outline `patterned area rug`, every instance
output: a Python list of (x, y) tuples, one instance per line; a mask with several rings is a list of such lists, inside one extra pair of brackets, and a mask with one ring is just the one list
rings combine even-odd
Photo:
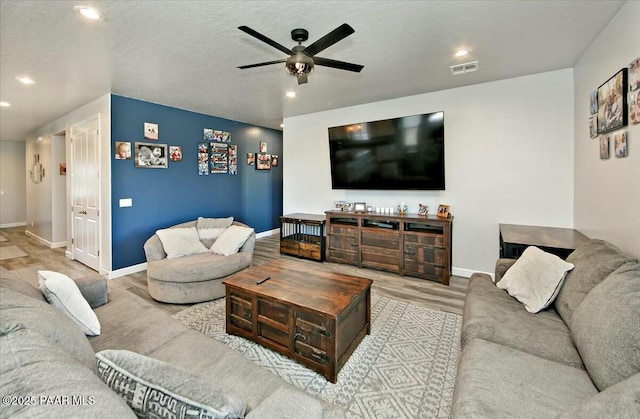
[(21, 249), (17, 246), (13, 245), (15, 246), (10, 246), (0, 247), (0, 260), (5, 260), (18, 257), (28, 256), (28, 254), (26, 253)]
[(249, 340), (225, 333), (225, 306), (224, 299), (198, 304), (179, 312), (173, 316), (187, 326), (226, 344), (252, 361), (298, 387), (319, 398), (344, 408), (349, 417), (368, 418), (449, 418), (456, 370), (460, 352), (460, 338), (461, 316), (417, 306), (385, 297), (372, 296), (372, 334), (366, 336), (339, 373), (336, 385), (328, 382), (325, 378), (294, 361)]

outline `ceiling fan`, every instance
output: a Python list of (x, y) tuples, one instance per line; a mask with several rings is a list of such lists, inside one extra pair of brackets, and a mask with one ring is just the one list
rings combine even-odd
[(341, 61), (323, 58), (315, 56), (315, 55), (350, 35), (356, 31), (351, 26), (345, 23), (305, 48), (301, 43), (308, 40), (308, 31), (301, 28), (291, 30), (291, 38), (299, 44), (290, 49), (280, 44), (252, 29), (246, 26), (237, 27), (242, 31), (291, 56), (286, 59), (271, 61), (237, 67), (240, 69), (245, 69), (281, 63), (285, 63), (285, 68), (288, 73), (296, 76), (299, 84), (307, 83), (307, 75), (313, 71), (314, 64), (348, 71), (359, 72), (364, 68), (364, 66)]

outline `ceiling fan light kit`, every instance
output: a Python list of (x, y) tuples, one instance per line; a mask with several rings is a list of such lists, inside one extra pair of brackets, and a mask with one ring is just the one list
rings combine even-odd
[(240, 69), (246, 69), (280, 63), (285, 63), (285, 68), (288, 73), (297, 77), (299, 84), (307, 83), (307, 77), (313, 70), (315, 65), (320, 65), (353, 72), (360, 72), (364, 66), (315, 56), (318, 53), (345, 38), (355, 32), (353, 28), (345, 23), (307, 47), (302, 46), (302, 42), (308, 40), (308, 31), (302, 28), (298, 28), (291, 31), (291, 38), (299, 44), (289, 49), (254, 30), (246, 26), (237, 27), (242, 31), (291, 56), (285, 60), (278, 60), (237, 67)]

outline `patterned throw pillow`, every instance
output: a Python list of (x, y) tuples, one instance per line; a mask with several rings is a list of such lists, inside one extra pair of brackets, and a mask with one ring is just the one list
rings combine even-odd
[(200, 241), (208, 248), (210, 248), (217, 238), (233, 223), (234, 219), (233, 217), (221, 218), (207, 218), (199, 217), (196, 223), (197, 230)]
[(239, 395), (217, 383), (165, 362), (124, 350), (104, 350), (95, 354), (98, 375), (112, 390), (119, 394), (139, 417), (167, 418), (243, 418), (245, 413), (246, 403)]

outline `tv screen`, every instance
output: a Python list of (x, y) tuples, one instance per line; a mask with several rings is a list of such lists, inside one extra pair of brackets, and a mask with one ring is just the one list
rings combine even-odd
[(332, 189), (423, 190), (445, 190), (444, 132), (444, 112), (433, 113), (333, 127), (328, 128), (332, 185)]

